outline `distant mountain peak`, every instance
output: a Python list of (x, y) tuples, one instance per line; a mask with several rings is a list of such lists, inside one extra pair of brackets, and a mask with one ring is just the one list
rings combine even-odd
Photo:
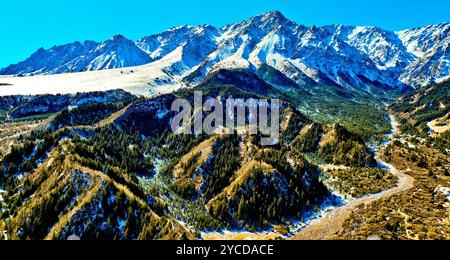
[(277, 10), (272, 10), (274, 11), (270, 11), (259, 16), (262, 16), (266, 18), (274, 19), (287, 20), (287, 19), (281, 12)]
[(118, 34), (114, 36), (110, 39), (113, 40), (124, 40), (127, 38), (121, 34)]
[(135, 43), (131, 40), (127, 38), (122, 35), (118, 34), (120, 35), (115, 35), (115, 36), (106, 41), (101, 44), (100, 45), (100, 46), (107, 45), (127, 45), (132, 48), (136, 47), (135, 46)]
[(265, 29), (263, 28), (268, 28), (285, 25), (287, 24), (291, 25), (295, 23), (288, 19), (280, 12), (278, 11), (272, 11), (254, 17), (247, 21), (250, 23), (255, 24), (259, 27)]
[(191, 29), (194, 26), (186, 25), (181, 25), (183, 26), (178, 26), (172, 27), (166, 31), (169, 32), (179, 31)]

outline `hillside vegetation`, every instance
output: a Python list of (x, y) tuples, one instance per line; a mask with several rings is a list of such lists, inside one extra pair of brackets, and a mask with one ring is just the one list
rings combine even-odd
[[(130, 99), (125, 95), (100, 97), (62, 108), (43, 121), (36, 121), (36, 127), (25, 129), (22, 136), (17, 136), (10, 152), (5, 154), (0, 166), (0, 185), (6, 192), (4, 209), (1, 216), (3, 228), (8, 239), (64, 239), (74, 234), (84, 239), (193, 239), (197, 237), (196, 230), (220, 230), (224, 228), (245, 228), (249, 230), (260, 230), (295, 219), (301, 219), (306, 212), (317, 211), (330, 192), (320, 180), (318, 167), (306, 159), (305, 154), (314, 155), (327, 163), (362, 167), (372, 165), (373, 159), (362, 138), (337, 124), (320, 124), (305, 116), (284, 99), (282, 109), (282, 128), (280, 144), (272, 147), (260, 147), (259, 136), (234, 135), (216, 136), (174, 135), (170, 129), (170, 121), (174, 113), (169, 111), (172, 101), (178, 97), (192, 97), (195, 90), (202, 89), (209, 97), (263, 98), (277, 94), (279, 90), (267, 84), (254, 89), (249, 84), (261, 82), (252, 75), (236, 74), (238, 80), (205, 82), (197, 89), (181, 91), (172, 95), (164, 95), (151, 99)], [(175, 221), (180, 220), (196, 229), (191, 230)]]

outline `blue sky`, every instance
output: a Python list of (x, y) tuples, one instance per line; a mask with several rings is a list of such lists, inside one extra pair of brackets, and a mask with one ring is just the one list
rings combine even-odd
[(309, 25), (345, 24), (356, 25), (374, 25), (393, 30), (409, 28), (440, 22), (450, 22), (450, 1), (446, 0), (286, 0), (149, 0), (107, 0), (62, 0), (22, 0), (20, 1), (3, 1), (0, 5), (2, 12), (0, 16), (0, 68), (22, 60), (41, 47), (48, 48), (56, 45), (75, 41), (90, 40), (103, 41), (118, 33), (134, 40), (144, 36), (160, 32), (174, 26), (183, 25), (211, 24), (219, 26), (246, 19), (255, 15), (273, 10), (279, 10), (288, 18), (300, 24)]

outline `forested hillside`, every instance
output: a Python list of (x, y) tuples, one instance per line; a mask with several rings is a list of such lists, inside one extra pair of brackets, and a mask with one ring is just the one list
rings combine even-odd
[(402, 121), (402, 130), (407, 133), (411, 133), (426, 137), (432, 131), (437, 131), (439, 134), (450, 130), (450, 81), (447, 81), (411, 92), (403, 96), (390, 107), (394, 112), (398, 113)]
[[(259, 146), (260, 136), (217, 135), (209, 136), (174, 135), (169, 128), (174, 112), (170, 112), (172, 101), (179, 96), (192, 100), (193, 91), (204, 90), (204, 97), (267, 98), (278, 93), (279, 89), (268, 84), (256, 88), (251, 84), (261, 84), (260, 80), (252, 75), (222, 71), (234, 76), (237, 80), (225, 81), (214, 78), (191, 90), (183, 90), (172, 95), (164, 95), (151, 99), (134, 99), (122, 94), (115, 99), (95, 97), (88, 100), (64, 96), (65, 104), (52, 114), (35, 121), (36, 127), (30, 128), (18, 135), (6, 136), (13, 141), (11, 150), (1, 161), (0, 186), (6, 191), (5, 202), (1, 216), (6, 239), (64, 239), (74, 234), (84, 239), (194, 239), (200, 230), (219, 230), (225, 228), (245, 228), (249, 230), (260, 230), (295, 219), (301, 219), (305, 213), (316, 211), (331, 194), (319, 178), (320, 170), (307, 157), (313, 156), (329, 164), (364, 167), (373, 165), (373, 157), (367, 148), (363, 139), (337, 124), (320, 124), (302, 114), (283, 97), (282, 102), (280, 144), (272, 147)], [(27, 103), (18, 102), (10, 105), (12, 111), (26, 111)], [(51, 100), (62, 98), (51, 96), (47, 101), (43, 96), (39, 102), (47, 104)], [(27, 111), (22, 116), (30, 116)], [(187, 226), (196, 228), (191, 231)]]

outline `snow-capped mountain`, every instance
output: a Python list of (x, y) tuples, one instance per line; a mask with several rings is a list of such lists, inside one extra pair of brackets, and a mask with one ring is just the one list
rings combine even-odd
[(425, 27), (409, 30), (402, 31), (397, 33), (403, 44), (407, 49), (411, 53), (417, 58), (405, 68), (405, 72), (401, 75), (400, 79), (404, 82), (413, 85), (417, 85), (424, 86), (434, 82), (439, 82), (440, 80), (450, 76), (450, 23), (443, 23), (436, 25), (432, 25)]
[(101, 44), (92, 42), (76, 43), (55, 47), (47, 51), (41, 49), (25, 61), (1, 70), (0, 74), (23, 74), (28, 75), (86, 71), (136, 66), (149, 63), (158, 68), (158, 76), (147, 85), (156, 86), (175, 84), (178, 79), (191, 84), (198, 83), (209, 74), (220, 69), (244, 69), (256, 72), (265, 64), (273, 67), (298, 84), (332, 84), (365, 90), (369, 85), (401, 90), (409, 86), (420, 87), (449, 76), (450, 68), (449, 63), (450, 23), (396, 32), (392, 32), (375, 27), (363, 27), (336, 25), (320, 27), (299, 25), (285, 18), (280, 12), (275, 11), (253, 17), (246, 21), (218, 28), (209, 25), (176, 27), (160, 34), (147, 37), (134, 42), (122, 36), (117, 36)]
[(0, 71), (1, 74), (54, 74), (66, 72), (66, 67), (63, 65), (70, 63), (75, 63), (88, 53), (94, 50), (99, 43), (88, 41), (84, 42), (77, 42), (54, 47), (48, 50), (42, 48), (33, 54), (26, 60), (17, 64), (5, 68)]
[(88, 71), (118, 68), (136, 66), (147, 64), (153, 60), (148, 55), (139, 48), (138, 48), (134, 42), (126, 38), (121, 35), (117, 35), (101, 44), (96, 47), (96, 49), (89, 53), (80, 63), (82, 66), (77, 66), (76, 71), (82, 71), (86, 70)]
[(49, 74), (55, 74), (73, 72), (91, 71), (126, 67), (142, 65), (150, 63), (152, 59), (132, 41), (120, 35), (118, 35), (100, 44), (92, 41), (87, 41), (82, 43), (77, 42), (60, 46), (56, 46), (48, 50), (40, 49), (29, 58), (22, 62), (8, 67), (0, 71), (0, 74), (21, 74), (26, 75)]

